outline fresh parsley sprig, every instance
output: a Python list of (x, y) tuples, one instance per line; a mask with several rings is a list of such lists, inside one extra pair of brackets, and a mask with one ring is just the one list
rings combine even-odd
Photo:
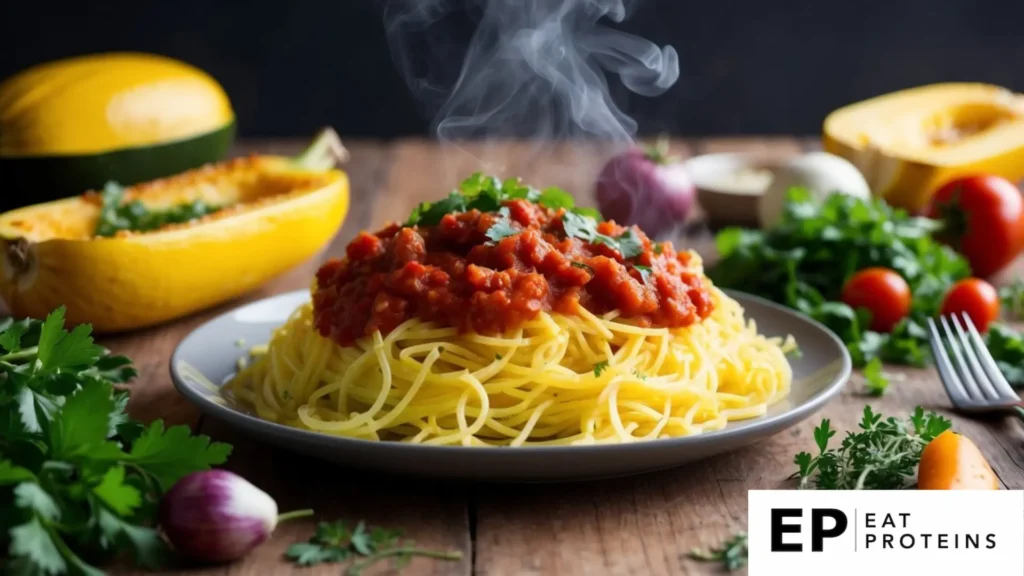
[(738, 532), (724, 542), (718, 548), (693, 548), (688, 555), (691, 559), (703, 562), (711, 562), (720, 563), (728, 571), (735, 571), (747, 565), (748, 559), (748, 538), (746, 532)]
[(830, 440), (836, 433), (827, 418), (814, 430), (814, 439), (819, 452), (815, 457), (807, 452), (798, 453), (793, 461), (799, 469), (794, 476), (798, 478), (800, 488), (812, 487), (829, 490), (894, 490), (912, 486), (924, 447), (933, 439), (951, 427), (950, 421), (934, 413), (926, 413), (918, 406), (908, 420), (901, 420), (876, 414), (870, 406), (865, 406), (859, 432), (849, 432), (837, 448), (830, 448)]
[(360, 521), (351, 529), (343, 520), (331, 523), (323, 522), (318, 525), (315, 533), (308, 541), (294, 544), (287, 549), (285, 556), (300, 566), (310, 566), (323, 563), (336, 563), (354, 560), (345, 571), (346, 576), (359, 576), (363, 570), (376, 563), (391, 558), (395, 570), (400, 570), (415, 556), (419, 556), (447, 560), (458, 560), (463, 557), (460, 551), (439, 551), (416, 547), (412, 541), (401, 539), (402, 534), (400, 530), (385, 529), (378, 527), (368, 528), (364, 521)]
[(571, 212), (566, 212), (563, 216), (563, 227), (567, 236), (578, 238), (591, 243), (607, 245), (620, 253), (624, 259), (633, 258), (643, 253), (643, 244), (633, 229), (628, 229), (616, 238), (597, 232), (597, 226), (598, 222), (592, 218)]
[(89, 325), (79, 325), (69, 332), (64, 327), (64, 308), (59, 308), (42, 321), (9, 319), (0, 323), (0, 479), (0, 537), (10, 554), (0, 572), (16, 574), (103, 574), (90, 564), (130, 550), (141, 567), (158, 567), (166, 554), (166, 544), (153, 527), (157, 504), (164, 491), (184, 475), (224, 462), (232, 448), (192, 434), (186, 426), (165, 427), (160, 420), (146, 426), (125, 414), (129, 394), (114, 387), (132, 379), (136, 373), (127, 357), (113, 355), (93, 341)]
[(101, 193), (101, 210), (94, 234), (101, 237), (110, 237), (121, 231), (129, 231), (142, 232), (156, 230), (171, 224), (186, 223), (203, 217), (223, 209), (223, 207), (210, 204), (201, 199), (181, 203), (164, 210), (152, 210), (138, 200), (124, 203), (125, 188), (115, 182), (108, 182)]

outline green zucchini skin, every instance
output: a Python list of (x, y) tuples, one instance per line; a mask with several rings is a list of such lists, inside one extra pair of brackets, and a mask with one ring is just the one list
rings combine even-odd
[(233, 121), (222, 128), (186, 139), (165, 143), (87, 155), (49, 156), (0, 156), (0, 213), (12, 209), (77, 195), (89, 190), (100, 190), (107, 181), (115, 181), (126, 186), (173, 175), (222, 159), (234, 141), (236, 125)]

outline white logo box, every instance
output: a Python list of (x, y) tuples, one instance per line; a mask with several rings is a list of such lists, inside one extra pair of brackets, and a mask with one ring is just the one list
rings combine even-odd
[[(981, 574), (988, 576), (1024, 576), (1024, 491), (846, 491), (783, 490), (779, 491), (749, 491), (749, 576), (883, 576), (902, 574), (926, 574), (930, 576)], [(802, 551), (772, 551), (773, 509), (777, 528), (784, 524), (794, 533), (776, 530), (777, 546), (801, 547)], [(817, 517), (820, 551), (813, 551), (815, 515)], [(838, 536), (835, 516), (846, 518), (847, 528)]]

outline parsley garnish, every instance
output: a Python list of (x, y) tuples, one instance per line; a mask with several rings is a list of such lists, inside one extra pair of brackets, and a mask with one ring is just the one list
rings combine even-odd
[(393, 569), (399, 570), (409, 563), (412, 557), (419, 556), (448, 560), (458, 560), (463, 557), (460, 551), (438, 551), (414, 547), (414, 542), (401, 540), (401, 531), (385, 529), (378, 527), (369, 528), (360, 520), (352, 530), (342, 520), (332, 523), (323, 522), (318, 524), (315, 534), (306, 542), (293, 544), (287, 550), (284, 556), (301, 566), (311, 566), (323, 563), (334, 563), (354, 560), (344, 572), (348, 576), (359, 576), (365, 568), (388, 558), (393, 558)]
[(634, 265), (634, 268), (638, 270), (645, 284), (650, 284), (650, 280), (652, 272), (652, 268), (650, 266), (638, 265)]
[(641, 380), (645, 380), (647, 379), (647, 375), (636, 369), (635, 368), (632, 372), (634, 376)]
[(748, 559), (748, 538), (746, 532), (740, 532), (727, 539), (720, 547), (707, 549), (695, 548), (690, 551), (689, 557), (694, 560), (705, 562), (720, 562), (727, 571), (735, 571), (747, 565)]
[(593, 268), (585, 263), (576, 261), (572, 261), (571, 264), (572, 267), (580, 268), (588, 271), (592, 273), (594, 272)]
[(609, 365), (608, 361), (601, 361), (594, 365), (593, 372), (595, 377), (599, 377), (603, 371), (607, 369)]
[(504, 238), (518, 234), (519, 230), (512, 225), (509, 216), (509, 211), (507, 207), (502, 207), (499, 211), (500, 217), (495, 224), (494, 224), (487, 230), (486, 235), (492, 242), (497, 242)]
[(218, 211), (224, 207), (209, 204), (201, 199), (185, 202), (164, 210), (151, 210), (138, 199), (124, 204), (125, 189), (115, 182), (108, 182), (101, 193), (102, 207), (94, 234), (103, 237), (113, 236), (120, 231), (131, 231), (142, 232), (156, 230), (170, 224), (187, 223)]
[(503, 181), (493, 176), (485, 176), (481, 173), (475, 173), (465, 180), (445, 198), (439, 201), (421, 203), (413, 211), (406, 223), (407, 226), (429, 226), (438, 224), (446, 214), (464, 212), (475, 209), (484, 212), (494, 212), (499, 210), (506, 201), (522, 199), (553, 209), (562, 209), (596, 219), (600, 219), (600, 215), (596, 210), (588, 208), (577, 208), (572, 195), (556, 187), (551, 187), (541, 191), (521, 183), (519, 179), (507, 179)]
[(794, 459), (801, 489), (813, 484), (817, 489), (836, 490), (854, 490), (867, 489), (890, 490), (912, 486), (923, 448), (933, 439), (952, 426), (950, 421), (934, 413), (927, 413), (919, 406), (908, 420), (899, 420), (891, 417), (883, 420), (882, 416), (873, 412), (870, 406), (865, 406), (859, 432), (849, 432), (838, 448), (829, 448), (829, 441), (836, 434), (827, 418), (813, 431), (819, 455), (812, 457), (808, 452), (801, 452)]
[(131, 380), (136, 373), (127, 357), (113, 355), (93, 342), (90, 325), (79, 325), (69, 332), (64, 327), (64, 308), (59, 308), (43, 320), (0, 321), (0, 439), (0, 527), (10, 539), (9, 566), (15, 573), (100, 573), (88, 561), (130, 550), (141, 567), (159, 567), (167, 552), (166, 545), (153, 526), (160, 496), (182, 476), (224, 462), (232, 447), (192, 434), (187, 426), (166, 427), (159, 420), (147, 425), (129, 418), (125, 411), (129, 394), (113, 387)]
[(662, 255), (663, 253), (663, 245), (660, 243), (655, 243), (652, 249), (653, 251), (656, 255)]
[(575, 237), (596, 244), (604, 244), (616, 250), (626, 259), (638, 256), (643, 252), (643, 245), (632, 229), (627, 229), (623, 234), (616, 238), (602, 234), (597, 231), (597, 220), (571, 212), (566, 212), (563, 216), (563, 227), (568, 237)]

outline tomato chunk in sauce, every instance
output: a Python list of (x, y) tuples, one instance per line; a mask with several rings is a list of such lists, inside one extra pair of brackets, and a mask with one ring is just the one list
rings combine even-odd
[[(713, 302), (700, 265), (689, 252), (677, 253), (670, 243), (653, 244), (640, 230), (633, 230), (643, 246), (640, 254), (626, 260), (617, 250), (603, 243), (592, 243), (566, 234), (562, 223), (563, 210), (551, 210), (521, 199), (504, 202), (516, 233), (493, 242), (485, 234), (503, 215), (473, 211), (445, 215), (435, 227), (405, 227), (393, 224), (374, 234), (363, 232), (347, 246), (345, 258), (328, 260), (318, 271), (313, 299), (315, 325), (320, 334), (346, 346), (376, 331), (386, 334), (411, 317), (479, 333), (494, 334), (512, 330), (548, 310), (567, 315), (577, 314), (581, 306), (598, 315), (617, 309), (620, 316), (647, 326), (683, 327), (700, 321), (712, 312)], [(597, 225), (597, 232), (616, 239), (628, 230), (608, 220)]]

